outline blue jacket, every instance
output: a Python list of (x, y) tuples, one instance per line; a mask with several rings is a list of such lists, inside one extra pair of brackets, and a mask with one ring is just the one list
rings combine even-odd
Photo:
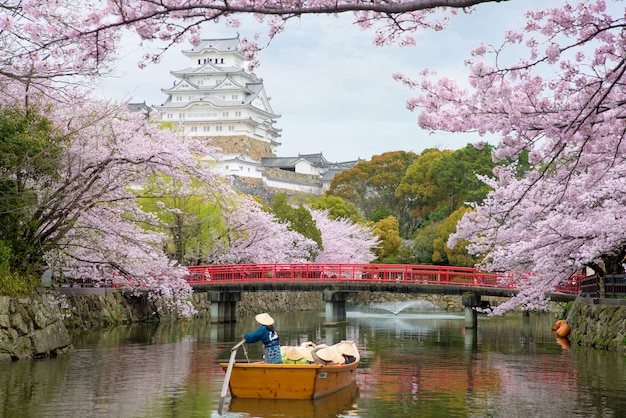
[(279, 339), (277, 334), (275, 331), (271, 331), (264, 325), (263, 325), (252, 333), (244, 334), (244, 337), (247, 343), (253, 343), (261, 340), (265, 347), (271, 347), (279, 344)]

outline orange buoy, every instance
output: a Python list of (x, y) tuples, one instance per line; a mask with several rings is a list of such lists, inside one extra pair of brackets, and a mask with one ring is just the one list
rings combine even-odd
[(551, 330), (553, 331), (557, 331), (565, 321), (566, 320), (559, 320), (557, 321), (552, 325)]
[(556, 339), (557, 343), (564, 349), (569, 349), (571, 346), (570, 342), (568, 338), (558, 337), (557, 335)]
[(563, 323), (558, 329), (556, 332), (556, 334), (560, 337), (568, 337), (571, 331), (571, 327), (566, 323)]

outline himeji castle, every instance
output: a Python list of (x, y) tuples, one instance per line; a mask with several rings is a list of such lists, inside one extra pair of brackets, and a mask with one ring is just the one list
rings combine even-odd
[(212, 137), (212, 144), (221, 148), (225, 154), (243, 152), (253, 160), (276, 155), (276, 147), (281, 144), (276, 140), (280, 137), (280, 131), (273, 126), (280, 116), (273, 111), (263, 85), (263, 81), (254, 74), (244, 69), (244, 56), (238, 48), (240, 41), (238, 37), (227, 39), (205, 39), (196, 47), (182, 52), (188, 59), (189, 64), (186, 68), (170, 72), (176, 79), (171, 87), (162, 90), (168, 97), (164, 104), (155, 108), (163, 113), (163, 121), (178, 124), (180, 130), (185, 136)]
[[(254, 178), (270, 187), (320, 195), (329, 185), (334, 174), (353, 166), (358, 161), (330, 163), (320, 154), (308, 154), (285, 158), (276, 157), (281, 131), (274, 126), (280, 115), (273, 110), (261, 79), (244, 68), (245, 58), (239, 48), (240, 41), (238, 37), (224, 39), (205, 39), (197, 46), (182, 52), (188, 60), (187, 67), (169, 72), (176, 78), (171, 87), (161, 89), (167, 98), (162, 105), (153, 107), (160, 113), (160, 121), (171, 123), (182, 135), (204, 138), (212, 145), (221, 149), (221, 153), (212, 156), (216, 161), (216, 169), (226, 175)], [(145, 108), (145, 104), (129, 104), (139, 110)]]

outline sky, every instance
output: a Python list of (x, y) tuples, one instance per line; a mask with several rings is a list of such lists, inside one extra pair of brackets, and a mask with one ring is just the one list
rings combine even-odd
[[(421, 70), (428, 68), (460, 81), (466, 80), (467, 72), (464, 63), (474, 48), (482, 43), (500, 45), (506, 30), (519, 28), (523, 22), (523, 11), (548, 6), (537, 0), (514, 0), (479, 5), (473, 14), (453, 16), (448, 27), (440, 32), (424, 30), (417, 34), (417, 45), (413, 47), (378, 47), (372, 44), (373, 33), (362, 30), (351, 22), (351, 14), (337, 18), (326, 16), (308, 16), (289, 23), (287, 29), (259, 54), (261, 65), (253, 72), (262, 79), (273, 110), (280, 115), (275, 126), (282, 130), (277, 155), (282, 157), (321, 152), (328, 161), (337, 162), (365, 159), (390, 151), (404, 150), (419, 153), (426, 148), (457, 149), (480, 140), (477, 135), (467, 134), (430, 133), (417, 126), (417, 114), (406, 109), (406, 100), (417, 93), (393, 79), (392, 74), (399, 72), (417, 80)], [(184, 43), (166, 53), (160, 63), (140, 69), (137, 65), (143, 53), (137, 38), (126, 36), (115, 74), (101, 81), (98, 91), (100, 97), (159, 105), (168, 97), (160, 90), (172, 85), (175, 79), (169, 71), (186, 68), (189, 61), (180, 51), (191, 47)], [(233, 37), (237, 34), (250, 37), (256, 32), (263, 32), (265, 27), (246, 23), (236, 30), (209, 23), (202, 30), (203, 38)]]

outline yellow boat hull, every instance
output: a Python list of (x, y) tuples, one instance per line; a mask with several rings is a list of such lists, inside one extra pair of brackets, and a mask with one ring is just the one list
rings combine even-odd
[[(254, 363), (234, 363), (230, 377), (229, 386), (232, 398), (261, 399), (316, 399), (327, 396), (347, 387), (355, 380), (358, 361), (345, 365), (324, 366), (317, 364), (266, 364), (262, 362)], [(220, 363), (221, 367), (226, 371), (228, 363)]]

